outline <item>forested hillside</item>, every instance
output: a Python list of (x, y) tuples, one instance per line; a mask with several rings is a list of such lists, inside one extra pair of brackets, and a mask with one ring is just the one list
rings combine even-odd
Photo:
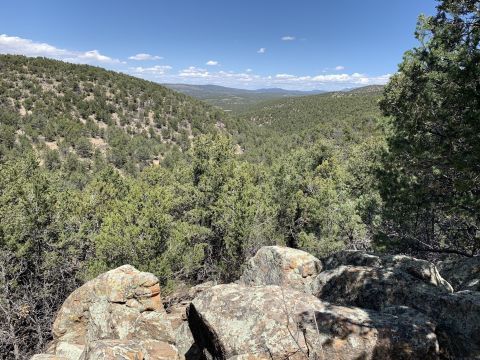
[(252, 107), (239, 117), (245, 121), (243, 130), (238, 139), (250, 159), (265, 160), (269, 161), (279, 155), (293, 149), (313, 144), (320, 139), (329, 140), (341, 147), (347, 148), (352, 144), (361, 142), (370, 137), (383, 137), (381, 112), (378, 106), (378, 102), (382, 94), (382, 87), (368, 88), (364, 91), (360, 89), (350, 92), (340, 92), (263, 102)]
[(226, 116), (223, 112), (194, 99), (166, 88), (160, 85), (129, 76), (86, 65), (75, 65), (48, 59), (0, 55), (0, 77), (1, 131), (4, 144), (31, 144), (49, 166), (54, 166), (60, 158), (77, 157), (83, 160), (102, 159), (118, 168), (133, 173), (150, 164), (156, 163), (172, 151), (189, 149), (191, 139), (198, 135), (214, 132)]

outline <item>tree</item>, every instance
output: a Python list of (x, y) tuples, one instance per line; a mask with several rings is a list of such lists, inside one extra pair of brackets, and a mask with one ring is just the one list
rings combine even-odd
[(440, 2), (436, 16), (419, 18), (416, 35), (421, 45), (406, 53), (397, 73), (386, 87), (381, 106), (385, 114), (391, 117), (391, 132), (388, 140), (390, 151), (385, 157), (385, 170), (382, 175), (382, 194), (386, 202), (386, 217), (389, 225), (384, 237), (388, 242), (413, 251), (450, 252), (472, 255), (480, 253), (480, 137), (480, 2), (476, 0), (445, 0)]
[(33, 353), (41, 351), (43, 346), (51, 339), (50, 330), (55, 313), (70, 292), (79, 285), (77, 274), (80, 264), (77, 244), (71, 242), (74, 231), (68, 222), (69, 216), (65, 200), (72, 198), (68, 193), (62, 198), (47, 174), (37, 164), (33, 156), (27, 156), (26, 160), (8, 161), (0, 166), (0, 251), (0, 357), (6, 359), (24, 359)]

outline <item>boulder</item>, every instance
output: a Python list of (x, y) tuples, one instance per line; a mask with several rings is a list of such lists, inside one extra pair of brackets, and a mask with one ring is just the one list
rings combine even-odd
[(411, 275), (417, 279), (422, 281), (444, 289), (449, 292), (453, 292), (453, 289), (449, 282), (443, 278), (434, 264), (425, 260), (415, 258), (403, 255), (385, 255), (381, 256), (370, 254), (360, 251), (341, 251), (321, 260), (324, 270), (333, 270), (341, 266), (359, 266), (377, 268), (390, 271), (402, 271)]
[(438, 345), (433, 324), (424, 316), (414, 311), (383, 314), (370, 310), (332, 305), (306, 293), (273, 285), (249, 287), (235, 284), (213, 286), (196, 297), (188, 309), (188, 322), (197, 344), (215, 359), (303, 359), (307, 358), (336, 359), (436, 359), (438, 355)]
[(406, 259), (402, 257), (398, 259), (391, 258), (384, 260), (384, 267), (352, 266), (343, 266), (323, 272), (317, 276), (311, 287), (311, 292), (320, 299), (343, 306), (354, 306), (381, 311), (391, 306), (407, 306), (424, 314), (436, 322), (438, 326), (439, 342), (443, 351), (454, 357), (471, 357), (480, 356), (480, 298), (479, 293), (471, 292), (451, 293), (450, 288), (431, 268), (421, 261)]
[(451, 358), (480, 359), (480, 292), (468, 291), (463, 291), (450, 294), (445, 294), (432, 293), (430, 288), (417, 289), (415, 296), (416, 302), (410, 302), (409, 306), (425, 314), (434, 320), (437, 325), (437, 334), (441, 348)]
[(187, 285), (179, 285), (175, 291), (167, 296), (163, 302), (165, 310), (166, 308), (167, 317), (170, 321), (174, 331), (184, 323), (187, 320), (186, 315), (186, 309), (192, 300), (199, 294), (205, 290), (215, 285), (214, 281), (207, 281), (209, 282), (202, 283), (192, 287), (188, 287)]
[(195, 342), (187, 321), (184, 321), (175, 331), (175, 343), (181, 358), (189, 360), (197, 360), (204, 359), (204, 353), (200, 346)]
[(480, 256), (469, 258), (462, 258), (454, 260), (449, 260), (441, 262), (438, 265), (440, 273), (453, 287), (455, 291), (469, 290), (476, 291), (480, 291)]
[[(68, 297), (59, 311), (53, 325), (54, 341), (49, 349), (50, 353), (72, 360), (115, 357), (117, 352), (138, 358), (139, 350), (145, 359), (158, 359), (153, 353), (160, 349), (169, 349), (175, 341), (172, 327), (162, 304), (158, 279), (152, 274), (139, 271), (129, 265), (125, 265), (107, 272), (88, 282), (76, 290)], [(150, 342), (144, 343), (139, 348), (139, 340)], [(176, 359), (178, 354), (170, 357)]]
[(322, 270), (322, 265), (319, 259), (310, 254), (303, 251), (286, 247), (274, 246), (267, 246), (259, 249), (255, 256), (248, 261), (241, 277), (239, 283), (250, 286), (261, 285), (277, 285), (303, 291), (309, 287), (311, 282)]
[(310, 287), (311, 293), (320, 299), (341, 305), (350, 305), (372, 309), (380, 311), (385, 307), (395, 305), (410, 305), (418, 302), (420, 300), (414, 298), (418, 289), (426, 288), (430, 290), (432, 296), (437, 296), (444, 293), (450, 293), (449, 289), (443, 287), (439, 287), (429, 282), (419, 278), (407, 272), (393, 268), (389, 268), (358, 266), (341, 266), (332, 270), (325, 271), (318, 275)]

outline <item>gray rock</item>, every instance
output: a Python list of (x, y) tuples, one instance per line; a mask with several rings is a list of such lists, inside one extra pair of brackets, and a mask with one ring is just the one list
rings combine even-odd
[(413, 311), (396, 315), (379, 313), (375, 311), (333, 305), (323, 302), (311, 295), (291, 289), (274, 286), (246, 287), (236, 284), (214, 286), (194, 299), (188, 310), (188, 321), (197, 344), (208, 351), (214, 359), (303, 359), (307, 358), (332, 359), (436, 359), (438, 355), (438, 345), (434, 331), (434, 326), (425, 316)]
[(80, 360), (118, 360), (122, 359), (135, 360), (178, 360), (178, 354), (176, 349), (173, 345), (159, 341), (146, 339), (148, 340), (135, 341), (131, 340), (100, 340), (91, 342)]
[(426, 315), (438, 324), (439, 343), (443, 351), (455, 357), (471, 357), (480, 356), (480, 298), (479, 293), (473, 292), (451, 293), (450, 288), (432, 271), (422, 262), (403, 259), (390, 259), (390, 267), (343, 266), (321, 273), (312, 284), (310, 291), (320, 299), (344, 306), (354, 306), (381, 311), (391, 306), (407, 306)]

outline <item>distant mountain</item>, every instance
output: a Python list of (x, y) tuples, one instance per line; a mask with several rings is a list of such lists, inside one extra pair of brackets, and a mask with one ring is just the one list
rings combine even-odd
[(201, 85), (179, 84), (163, 84), (164, 86), (187, 95), (203, 100), (211, 104), (219, 107), (227, 111), (232, 111), (237, 113), (242, 112), (254, 105), (267, 100), (274, 100), (289, 97), (294, 97), (318, 94), (326, 92), (321, 90), (305, 91), (289, 90), (278, 88), (270, 88), (251, 90), (232, 88), (215, 85)]

